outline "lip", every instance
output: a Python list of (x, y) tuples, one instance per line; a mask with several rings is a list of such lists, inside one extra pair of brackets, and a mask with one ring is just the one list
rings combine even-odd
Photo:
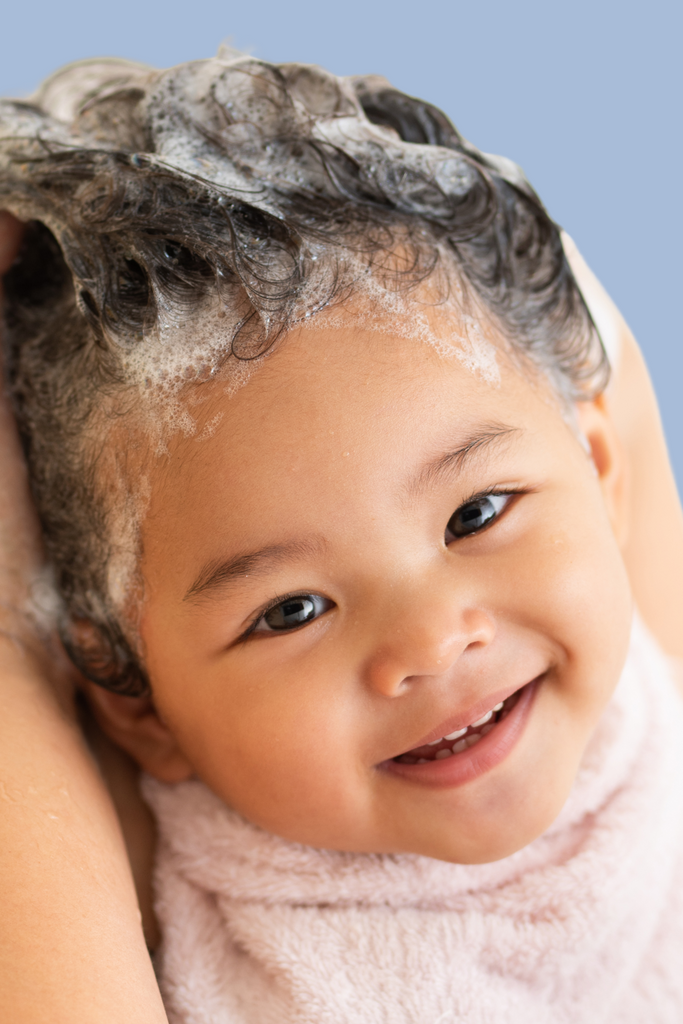
[(415, 749), (429, 744), (451, 733), (465, 728), (479, 719), (498, 704), (503, 702), (524, 687), (521, 681), (514, 685), (493, 693), (479, 700), (466, 711), (444, 721), (418, 742), (411, 745), (410, 749)]
[[(409, 765), (390, 760), (384, 761), (378, 767), (387, 773), (421, 785), (436, 788), (448, 788), (463, 785), (491, 770), (507, 758), (521, 737), (529, 717), (536, 693), (543, 676), (539, 676), (520, 689), (520, 696), (504, 719), (475, 745), (451, 757), (422, 764)], [(437, 731), (429, 734), (430, 739), (439, 738), (445, 734)], [(449, 731), (454, 731), (461, 726), (453, 725)], [(481, 715), (488, 709), (482, 709)]]

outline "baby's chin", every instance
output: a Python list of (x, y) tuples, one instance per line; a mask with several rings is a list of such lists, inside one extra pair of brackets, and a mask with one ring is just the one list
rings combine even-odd
[(315, 835), (308, 829), (304, 835), (296, 830), (287, 829), (284, 836), (280, 830), (258, 823), (268, 831), (274, 831), (286, 840), (317, 848), (357, 854), (388, 855), (415, 855), (454, 864), (469, 865), (492, 863), (514, 855), (542, 836), (554, 823), (564, 807), (571, 788), (572, 778), (568, 784), (554, 789), (554, 793), (542, 793), (543, 805), (537, 800), (525, 801), (518, 812), (480, 817), (465, 827), (457, 815), (453, 814), (451, 827), (444, 827), (444, 815), (435, 815), (435, 825), (433, 829), (423, 827), (424, 821), (410, 834), (388, 836), (383, 843), (381, 835), (369, 836), (365, 839), (358, 837), (345, 837), (339, 834), (324, 836), (324, 830)]
[(433, 815), (434, 828), (416, 828), (412, 835), (406, 833), (395, 849), (381, 852), (414, 854), (451, 863), (475, 865), (495, 862), (514, 855), (541, 837), (555, 822), (565, 806), (579, 769), (584, 748), (548, 762), (544, 772), (536, 765), (527, 771), (504, 773), (480, 800), (474, 798), (458, 810)]
[(339, 842), (333, 843), (318, 842), (305, 844), (352, 853), (382, 855), (415, 855), (454, 864), (469, 865), (493, 863), (514, 855), (542, 836), (556, 820), (566, 801), (566, 797), (545, 808), (543, 814), (534, 816), (533, 820), (505, 822), (488, 830), (480, 826), (477, 830), (467, 834), (454, 823), (451, 833), (427, 835), (397, 843), (393, 842), (359, 844)]
[(514, 855), (541, 837), (557, 818), (565, 802), (561, 800), (556, 808), (532, 822), (525, 823), (526, 827), (520, 827), (514, 823), (491, 834), (484, 834), (473, 836), (466, 842), (460, 841), (454, 844), (447, 842), (436, 842), (432, 844), (419, 844), (421, 848), (409, 852), (454, 864), (471, 865), (493, 863)]
[(455, 864), (472, 865), (496, 862), (516, 854), (542, 836), (553, 824), (562, 810), (568, 795), (568, 790), (564, 797), (550, 803), (541, 814), (535, 813), (531, 819), (503, 821), (498, 825), (488, 828), (480, 826), (466, 835), (454, 826), (458, 833), (457, 837), (444, 835), (426, 837), (422, 840), (411, 843), (400, 849), (388, 850), (383, 852), (412, 854)]

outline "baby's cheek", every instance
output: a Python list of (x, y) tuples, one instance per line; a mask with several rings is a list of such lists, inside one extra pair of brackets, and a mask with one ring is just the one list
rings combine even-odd
[(598, 487), (593, 480), (569, 478), (569, 486), (559, 492), (544, 518), (543, 528), (536, 532), (534, 547), (537, 553), (535, 569), (538, 579), (552, 585), (551, 599), (563, 616), (591, 617), (604, 628), (620, 616), (629, 616), (629, 585), (620, 550), (611, 527)]
[(558, 646), (559, 660), (556, 684), (561, 690), (564, 707), (575, 714), (578, 731), (591, 730), (616, 686), (626, 657), (632, 616), (632, 603), (628, 579), (618, 546), (610, 529), (598, 518), (594, 529), (550, 534), (542, 554), (542, 563), (539, 567), (539, 578), (544, 580), (545, 612), (539, 605), (539, 613), (546, 616), (546, 627)]
[(217, 675), (205, 689), (213, 691), (213, 697), (207, 701), (201, 713), (185, 725), (186, 745), (198, 775), (231, 806), (256, 824), (282, 835), (289, 835), (302, 820), (320, 821), (336, 809), (340, 813), (349, 800), (349, 766), (352, 755), (352, 743), (343, 736), (344, 715), (337, 700), (329, 699), (324, 680), (318, 684), (299, 673), (290, 678), (284, 670), (277, 678), (235, 678), (234, 673), (225, 673), (223, 680)]

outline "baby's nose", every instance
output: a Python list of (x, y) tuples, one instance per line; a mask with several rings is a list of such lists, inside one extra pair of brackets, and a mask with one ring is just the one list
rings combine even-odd
[(483, 608), (445, 605), (430, 601), (417, 608), (407, 608), (395, 617), (391, 628), (386, 629), (366, 664), (366, 681), (376, 692), (388, 697), (400, 696), (414, 683), (423, 678), (440, 676), (448, 672), (465, 652), (488, 646), (494, 639), (496, 628), (492, 615)]

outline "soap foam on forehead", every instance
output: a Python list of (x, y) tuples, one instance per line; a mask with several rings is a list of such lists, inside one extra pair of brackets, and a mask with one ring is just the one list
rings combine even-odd
[(347, 326), (351, 315), (354, 323), (369, 331), (416, 341), (430, 346), (444, 359), (455, 358), (467, 369), (491, 385), (500, 385), (500, 375), (496, 346), (484, 333), (480, 321), (467, 310), (471, 304), (460, 285), (452, 280), (448, 282), (447, 293), (443, 296), (438, 294), (439, 284), (443, 285), (443, 274), (434, 284), (428, 279), (416, 287), (409, 289), (390, 287), (382, 280), (382, 276), (369, 272), (358, 272), (354, 285), (351, 314), (347, 304), (334, 306), (320, 315), (325, 325), (336, 328)]

